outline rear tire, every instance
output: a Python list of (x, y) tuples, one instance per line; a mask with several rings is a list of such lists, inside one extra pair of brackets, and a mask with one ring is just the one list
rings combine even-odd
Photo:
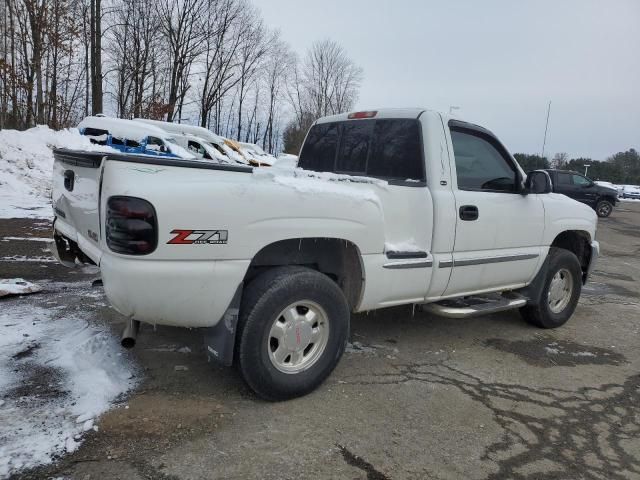
[(612, 213), (613, 207), (612, 203), (610, 201), (606, 200), (600, 200), (596, 205), (596, 212), (598, 217), (604, 218), (608, 217)]
[(245, 288), (241, 305), (236, 348), (236, 360), (241, 374), (248, 385), (257, 395), (267, 400), (286, 400), (307, 394), (319, 386), (335, 368), (345, 349), (349, 333), (350, 311), (343, 293), (335, 282), (325, 275), (309, 268), (299, 267), (278, 267), (259, 275)]
[(577, 305), (580, 296), (582, 283), (582, 270), (578, 259), (574, 253), (564, 249), (551, 247), (549, 251), (548, 266), (538, 304), (530, 304), (520, 309), (521, 316), (528, 322), (538, 327), (547, 329), (560, 327), (567, 322), (572, 315)]

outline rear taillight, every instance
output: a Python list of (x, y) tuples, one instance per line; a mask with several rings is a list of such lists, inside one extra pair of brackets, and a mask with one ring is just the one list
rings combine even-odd
[(139, 198), (124, 196), (113, 196), (108, 199), (106, 213), (106, 242), (109, 249), (117, 253), (132, 255), (145, 255), (151, 253), (156, 249), (158, 241), (157, 226), (157, 219), (154, 207), (147, 201)]

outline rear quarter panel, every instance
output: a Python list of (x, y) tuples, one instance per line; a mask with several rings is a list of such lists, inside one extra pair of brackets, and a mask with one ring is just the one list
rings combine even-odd
[[(158, 248), (149, 255), (133, 257), (110, 252), (102, 235), (103, 253), (101, 266), (107, 297), (118, 311), (126, 316), (150, 323), (194, 327), (212, 326), (219, 321), (244, 277), (253, 256), (264, 247), (279, 240), (316, 237), (345, 239), (356, 245), (362, 255), (375, 254), (381, 255), (384, 247), (384, 218), (378, 191), (384, 191), (385, 186), (367, 183), (338, 182), (314, 179), (282, 178), (267, 174), (194, 169), (171, 166), (147, 165), (109, 160), (105, 166), (102, 185), (101, 210), (104, 215), (107, 199), (115, 195), (126, 195), (145, 199), (155, 207), (158, 221)], [(170, 244), (177, 230), (222, 230), (226, 232), (227, 243), (211, 244)]]

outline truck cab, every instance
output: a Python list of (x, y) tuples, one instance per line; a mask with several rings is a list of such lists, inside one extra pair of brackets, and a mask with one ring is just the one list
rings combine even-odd
[(607, 217), (612, 213), (613, 209), (618, 201), (618, 193), (616, 189), (598, 184), (587, 177), (577, 172), (564, 170), (552, 169), (547, 169), (552, 181), (554, 192), (562, 194), (587, 205), (594, 209), (599, 217)]

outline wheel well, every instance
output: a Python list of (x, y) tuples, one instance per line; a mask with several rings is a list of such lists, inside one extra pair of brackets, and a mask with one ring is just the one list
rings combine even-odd
[(261, 249), (253, 258), (244, 279), (245, 283), (249, 282), (264, 270), (275, 266), (298, 265), (309, 267), (325, 274), (334, 280), (342, 290), (352, 310), (356, 307), (361, 298), (364, 281), (364, 273), (359, 250), (353, 243), (346, 240), (334, 238), (297, 238), (279, 241), (268, 245)]
[(579, 260), (582, 270), (584, 279), (587, 273), (591, 257), (591, 240), (589, 232), (572, 230), (560, 233), (554, 240), (551, 245), (551, 247), (566, 249), (574, 253)]
[(615, 204), (615, 200), (614, 197), (607, 195), (606, 195), (598, 198), (598, 202), (604, 200), (609, 202), (613, 204)]

